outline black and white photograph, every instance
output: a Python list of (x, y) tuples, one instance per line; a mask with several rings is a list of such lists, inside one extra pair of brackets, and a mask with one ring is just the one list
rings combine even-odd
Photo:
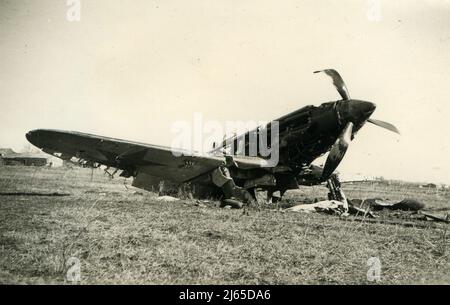
[(280, 0), (0, 0), (0, 285), (141, 285), (178, 287), (170, 291), (172, 300), (207, 302), (271, 302), (277, 297), (276, 286), (345, 285), (450, 285), (450, 236), (450, 0)]

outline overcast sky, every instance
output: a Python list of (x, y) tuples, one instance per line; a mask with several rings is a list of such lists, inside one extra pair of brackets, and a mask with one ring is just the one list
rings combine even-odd
[(0, 1), (0, 146), (20, 150), (26, 144), (25, 133), (31, 129), (46, 128), (80, 131), (162, 145), (171, 145), (171, 127), (175, 120), (193, 121), (193, 112), (201, 112), (205, 120), (270, 120), (309, 104), (316, 105), (341, 98), (325, 76), (311, 73), (316, 69), (335, 68), (341, 73), (353, 98), (375, 102), (378, 107), (372, 117), (394, 123), (402, 132), (401, 137), (368, 123), (357, 135), (339, 168), (340, 173), (381, 176), (408, 180), (450, 183), (450, 1), (380, 1), (380, 16), (376, 11), (376, 0), (353, 1), (173, 0), (155, 1), (81, 0), (81, 20), (68, 22), (66, 0)]

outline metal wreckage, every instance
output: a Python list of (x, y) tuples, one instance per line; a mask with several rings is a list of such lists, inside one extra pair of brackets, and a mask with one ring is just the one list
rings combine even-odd
[[(330, 76), (342, 99), (324, 103), (319, 106), (306, 106), (275, 120), (278, 124), (278, 162), (276, 166), (265, 166), (268, 156), (243, 156), (237, 153), (237, 140), (241, 139), (248, 151), (251, 133), (255, 133), (260, 138), (260, 128), (230, 139), (224, 140), (220, 147), (212, 149), (208, 154), (204, 154), (165, 147), (70, 131), (40, 129), (31, 131), (26, 134), (27, 140), (49, 154), (81, 165), (95, 168), (103, 165), (107, 167), (106, 172), (113, 176), (120, 170), (121, 177), (133, 177), (133, 186), (152, 191), (157, 190), (162, 193), (178, 188), (188, 186), (194, 198), (209, 198), (213, 197), (222, 199), (222, 204), (238, 208), (257, 202), (257, 191), (267, 192), (267, 202), (279, 201), (287, 190), (298, 189), (300, 185), (314, 185), (326, 183), (329, 190), (329, 199), (337, 202), (335, 211), (343, 214), (354, 211), (362, 212), (349, 203), (340, 187), (340, 183), (335, 172), (356, 133), (368, 122), (399, 134), (398, 129), (392, 124), (370, 118), (376, 107), (374, 103), (351, 98), (344, 82), (338, 72), (332, 69), (313, 72), (323, 72)], [(312, 165), (313, 161), (329, 151), (324, 167)], [(263, 127), (270, 138), (272, 124)], [(116, 170), (112, 173), (108, 172), (109, 167)]]

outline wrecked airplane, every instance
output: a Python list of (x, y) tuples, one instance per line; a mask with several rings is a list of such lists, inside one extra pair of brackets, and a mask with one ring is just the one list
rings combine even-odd
[[(338, 72), (332, 69), (314, 72), (323, 72), (330, 76), (342, 99), (324, 103), (319, 106), (306, 106), (273, 121), (278, 123), (278, 163), (274, 166), (265, 166), (269, 157), (259, 154), (255, 156), (243, 156), (237, 153), (238, 139), (243, 141), (245, 150), (250, 150), (250, 138), (253, 133), (260, 139), (260, 128), (227, 140), (206, 154), (201, 154), (165, 147), (70, 131), (40, 129), (31, 131), (26, 134), (27, 140), (45, 152), (67, 161), (75, 158), (77, 163), (84, 166), (97, 167), (102, 165), (116, 169), (111, 175), (120, 170), (121, 177), (134, 177), (133, 186), (148, 190), (156, 190), (163, 192), (161, 185), (181, 186), (189, 185), (195, 198), (214, 197), (246, 203), (255, 202), (257, 189), (267, 191), (268, 200), (279, 200), (288, 189), (296, 189), (301, 185), (314, 185), (326, 182), (330, 190), (330, 198), (346, 202), (345, 196), (339, 188), (339, 183), (333, 174), (343, 158), (354, 136), (363, 125), (368, 122), (397, 133), (397, 128), (391, 124), (370, 118), (376, 107), (372, 102), (351, 99), (345, 84)], [(329, 151), (324, 167), (314, 166), (312, 162)], [(271, 136), (271, 124), (261, 127)]]

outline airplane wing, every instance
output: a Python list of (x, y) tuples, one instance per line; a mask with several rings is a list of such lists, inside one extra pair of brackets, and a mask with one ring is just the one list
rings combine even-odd
[(83, 133), (70, 131), (38, 129), (40, 130), (29, 131), (26, 136), (31, 143), (40, 148), (45, 152), (58, 157), (64, 160), (68, 160), (74, 157), (93, 164), (96, 163), (117, 168), (132, 173), (141, 168), (145, 168), (145, 171), (153, 175), (176, 182), (183, 182), (191, 180), (201, 175), (209, 172), (224, 164), (225, 156), (207, 156), (192, 152), (181, 150), (174, 150), (169, 147), (152, 145)]

